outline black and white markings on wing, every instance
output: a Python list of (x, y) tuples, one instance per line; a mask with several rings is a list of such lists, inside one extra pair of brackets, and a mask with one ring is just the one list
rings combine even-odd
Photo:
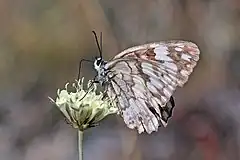
[(113, 74), (112, 78), (107, 78), (109, 81), (107, 85), (107, 93), (110, 98), (116, 98), (117, 104), (125, 122), (129, 128), (136, 128), (140, 134), (145, 131), (149, 133), (157, 131), (159, 126), (166, 126), (168, 121), (171, 116), (174, 105), (174, 101), (171, 97), (177, 86), (183, 86), (187, 81), (189, 76), (192, 72), (198, 61), (200, 52), (197, 46), (193, 42), (179, 41), (169, 41), (167, 42), (152, 43), (134, 47), (125, 50), (117, 55), (110, 61), (104, 65), (104, 69)]

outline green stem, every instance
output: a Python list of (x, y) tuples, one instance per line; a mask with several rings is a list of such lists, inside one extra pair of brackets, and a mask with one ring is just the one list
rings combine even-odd
[(83, 131), (78, 130), (78, 148), (79, 160), (83, 160)]

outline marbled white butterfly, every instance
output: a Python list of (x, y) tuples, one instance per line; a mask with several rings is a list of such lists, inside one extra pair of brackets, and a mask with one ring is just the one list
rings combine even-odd
[(104, 61), (102, 57), (102, 47), (99, 45), (95, 31), (94, 33), (100, 54), (100, 57), (97, 57), (94, 62), (94, 67), (97, 72), (97, 76), (95, 77), (95, 81), (100, 83), (106, 90), (108, 96), (112, 99), (116, 100), (119, 110), (127, 126), (132, 129), (136, 128), (140, 134), (145, 131), (150, 134), (153, 131), (157, 131), (159, 126), (166, 126), (169, 118), (171, 117), (173, 108), (175, 104), (172, 95), (178, 85), (181, 87), (187, 82), (189, 76), (192, 72), (198, 61), (200, 52), (196, 44), (190, 42), (178, 40), (179, 41), (167, 41), (150, 43), (126, 49), (118, 54), (109, 61)]

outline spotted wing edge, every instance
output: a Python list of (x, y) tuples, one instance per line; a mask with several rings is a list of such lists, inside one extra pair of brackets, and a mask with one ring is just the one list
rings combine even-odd
[[(152, 42), (141, 45), (137, 45), (137, 46), (130, 47), (120, 52), (120, 53), (113, 57), (113, 59), (116, 59), (126, 57), (128, 54), (129, 53), (140, 50), (145, 49), (155, 48), (161, 45), (164, 46), (169, 45), (173, 44), (171, 45), (181, 44), (186, 45), (186, 44), (194, 48), (197, 48), (198, 50), (198, 52), (194, 53), (200, 55), (200, 50), (199, 50), (197, 45), (193, 42), (185, 40), (171, 40), (167, 41), (153, 42)], [(198, 58), (199, 59), (194, 59), (197, 61), (200, 59)]]

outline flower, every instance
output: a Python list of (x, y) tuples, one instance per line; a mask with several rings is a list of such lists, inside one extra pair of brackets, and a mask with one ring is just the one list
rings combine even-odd
[(77, 81), (71, 85), (75, 88), (75, 91), (73, 92), (68, 91), (68, 87), (69, 83), (65, 84), (65, 89), (62, 90), (58, 89), (57, 92), (57, 97), (55, 101), (51, 98), (49, 96), (49, 98), (60, 110), (64, 115), (68, 121), (74, 128), (78, 128), (81, 132), (82, 131), (88, 128), (96, 126), (99, 122), (109, 114), (113, 114), (118, 112), (118, 109), (114, 101), (108, 98), (104, 98), (104, 94), (102, 92), (96, 93), (97, 89), (97, 88), (96, 84), (95, 84), (90, 81), (88, 81), (87, 90), (83, 90), (83, 84), (84, 78), (81, 79)]

